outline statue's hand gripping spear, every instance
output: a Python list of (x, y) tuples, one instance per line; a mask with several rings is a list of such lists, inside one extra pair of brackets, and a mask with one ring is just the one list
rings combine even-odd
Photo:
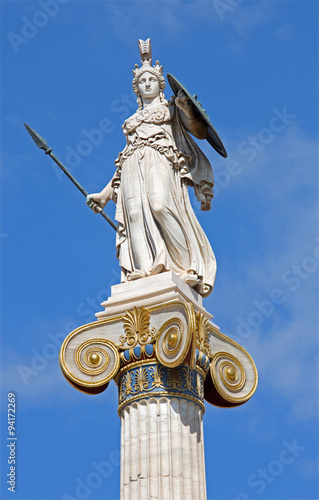
[[(46, 154), (50, 156), (53, 160), (69, 178), (81, 192), (85, 196), (87, 201), (86, 203), (90, 206), (91, 201), (87, 192), (78, 182), (67, 169), (58, 159), (52, 152), (52, 148), (49, 148), (46, 140), (44, 139), (30, 127), (24, 123), (27, 130), (36, 144), (39, 148), (44, 150)], [(110, 225), (117, 231), (117, 226), (107, 214), (101, 209), (97, 208), (99, 212)]]

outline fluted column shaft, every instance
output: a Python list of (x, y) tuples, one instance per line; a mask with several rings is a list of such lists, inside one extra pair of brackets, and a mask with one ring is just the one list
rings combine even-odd
[[(206, 500), (206, 487), (203, 434), (203, 419), (204, 407), (200, 396), (202, 391), (202, 374), (197, 370), (191, 370), (185, 366), (170, 369), (165, 367), (158, 371), (162, 376), (162, 382), (155, 378), (157, 385), (152, 395), (151, 385), (155, 380), (149, 376), (155, 363), (148, 367), (148, 374), (144, 373), (144, 384), (141, 388), (139, 397), (133, 392), (139, 388), (136, 377), (141, 367), (126, 371), (125, 377), (120, 379), (119, 386), (123, 401), (118, 410), (121, 418), (121, 500)], [(125, 387), (130, 397), (126, 404), (124, 392), (120, 387)]]

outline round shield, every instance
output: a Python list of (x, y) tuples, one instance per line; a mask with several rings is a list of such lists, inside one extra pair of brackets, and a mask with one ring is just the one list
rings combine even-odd
[(182, 90), (187, 96), (190, 100), (195, 110), (199, 115), (205, 122), (207, 126), (208, 134), (206, 139), (211, 145), (219, 154), (225, 158), (227, 157), (227, 153), (221, 140), (213, 126), (210, 121), (208, 115), (206, 111), (201, 104), (197, 99), (197, 95), (191, 95), (183, 85), (171, 74), (167, 74), (167, 78), (170, 85), (176, 97), (179, 90)]

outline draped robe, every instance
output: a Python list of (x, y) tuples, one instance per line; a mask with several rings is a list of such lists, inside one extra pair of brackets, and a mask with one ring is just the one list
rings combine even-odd
[(115, 162), (117, 169), (112, 181), (116, 202), (116, 219), (119, 223), (116, 244), (118, 257), (122, 271), (122, 281), (129, 280), (132, 272), (141, 271), (145, 277), (169, 270), (184, 279), (187, 274), (192, 273), (198, 276), (197, 282), (191, 285), (202, 295), (206, 296), (212, 291), (216, 273), (216, 260), (209, 242), (195, 215), (190, 203), (187, 185), (193, 186), (197, 197), (202, 203), (202, 209), (209, 209), (212, 196), (213, 176), (211, 165), (205, 156), (187, 132), (175, 104), (160, 104), (137, 112), (124, 122), (123, 129), (126, 139), (126, 146)]

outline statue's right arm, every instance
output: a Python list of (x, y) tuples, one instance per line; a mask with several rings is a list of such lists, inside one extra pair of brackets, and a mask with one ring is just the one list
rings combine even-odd
[(113, 194), (114, 188), (112, 184), (113, 182), (113, 177), (111, 180), (100, 193), (93, 193), (88, 195), (87, 200), (87, 204), (94, 212), (95, 213), (99, 213), (113, 197)]

